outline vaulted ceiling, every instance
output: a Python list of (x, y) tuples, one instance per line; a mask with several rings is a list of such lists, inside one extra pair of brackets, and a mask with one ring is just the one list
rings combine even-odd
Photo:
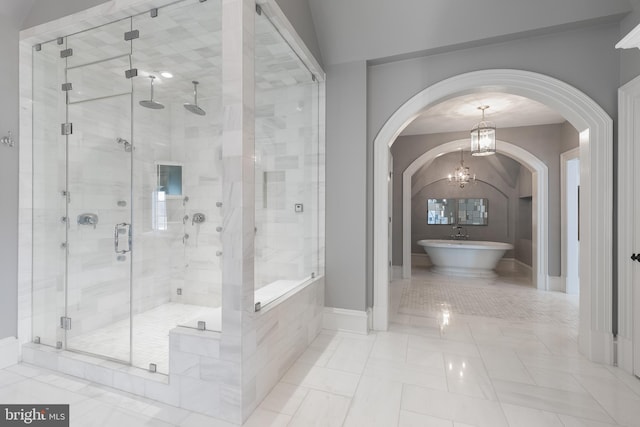
[(632, 9), (629, 0), (453, 0), (308, 0), (320, 47), (325, 64), (334, 64), (362, 60), (375, 60), (442, 50), (481, 41), (494, 41), (586, 25), (609, 20), (618, 20)]

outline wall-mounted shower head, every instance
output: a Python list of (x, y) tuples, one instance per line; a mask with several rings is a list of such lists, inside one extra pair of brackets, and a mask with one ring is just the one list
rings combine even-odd
[(200, 83), (197, 81), (192, 81), (192, 82), (194, 86), (194, 103), (185, 103), (184, 106), (187, 110), (195, 114), (203, 116), (207, 114), (206, 113), (203, 109), (198, 106), (197, 93), (197, 85)]
[(118, 137), (116, 141), (118, 144), (122, 144), (126, 152), (131, 152), (132, 150), (132, 144), (128, 141), (122, 138)]
[(160, 103), (153, 100), (154, 92), (153, 82), (156, 77), (152, 75), (149, 76), (150, 80), (150, 99), (148, 100), (143, 100), (139, 102), (140, 105), (146, 108), (157, 109), (165, 109), (164, 105)]

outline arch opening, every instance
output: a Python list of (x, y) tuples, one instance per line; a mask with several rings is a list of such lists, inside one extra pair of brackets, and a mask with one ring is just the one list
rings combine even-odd
[[(374, 303), (372, 313), (374, 330), (388, 329), (389, 313), (388, 215), (389, 204), (388, 181), (390, 148), (405, 127), (426, 109), (451, 97), (478, 92), (498, 91), (527, 97), (544, 104), (562, 114), (579, 133), (581, 197), (580, 202), (580, 220), (584, 231), (581, 235), (580, 268), (580, 301), (579, 350), (592, 361), (609, 364), (613, 363), (612, 310), (612, 229), (611, 222), (613, 211), (613, 121), (597, 103), (576, 88), (552, 77), (528, 71), (507, 69), (495, 69), (471, 72), (449, 78), (426, 88), (407, 101), (390, 116), (373, 141), (373, 275)], [(537, 272), (544, 258), (538, 260)]]
[[(505, 141), (497, 140), (501, 153), (517, 161), (523, 165), (532, 173), (533, 191), (533, 206), (532, 221), (534, 229), (532, 234), (534, 238), (533, 244), (535, 249), (532, 262), (533, 282), (538, 289), (548, 290), (548, 262), (547, 258), (548, 250), (548, 168), (541, 160), (527, 150)], [(413, 161), (403, 172), (402, 187), (402, 205), (403, 209), (402, 226), (402, 276), (408, 279), (411, 275), (411, 181), (413, 176), (420, 168), (429, 166), (438, 156), (459, 149), (467, 148), (469, 144), (469, 139), (461, 139), (439, 145), (426, 152)]]

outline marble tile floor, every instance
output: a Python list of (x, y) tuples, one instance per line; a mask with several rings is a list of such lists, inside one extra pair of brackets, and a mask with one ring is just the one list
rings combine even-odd
[[(591, 363), (577, 352), (575, 323), (557, 322), (543, 312), (538, 320), (489, 317), (457, 313), (453, 304), (447, 317), (439, 313), (399, 313), (403, 292), (407, 287), (448, 286), (457, 279), (446, 279), (418, 270), (411, 280), (394, 281), (391, 286), (392, 320), (389, 331), (360, 335), (341, 332), (323, 331), (281, 380), (246, 422), (245, 426), (293, 426), (502, 427), (585, 427), (640, 426), (640, 381), (616, 368)], [(21, 364), (0, 370), (0, 403), (71, 403), (71, 426), (194, 426), (228, 427), (228, 423), (33, 366)], [(526, 297), (539, 291), (502, 278), (494, 281), (477, 282), (480, 287), (503, 288)], [(569, 310), (576, 305), (575, 298), (556, 294), (557, 310)]]

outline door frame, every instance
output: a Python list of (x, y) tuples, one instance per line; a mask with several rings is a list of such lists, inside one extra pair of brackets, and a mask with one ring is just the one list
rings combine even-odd
[(640, 316), (634, 316), (634, 308), (640, 307), (640, 292), (634, 292), (634, 282), (640, 281), (640, 265), (630, 260), (630, 255), (640, 248), (640, 230), (635, 221), (634, 214), (640, 211), (640, 194), (636, 194), (639, 186), (635, 183), (637, 163), (640, 158), (640, 150), (636, 150), (634, 141), (640, 141), (640, 75), (618, 89), (618, 172), (617, 188), (618, 208), (617, 223), (618, 249), (617, 270), (618, 274), (617, 287), (617, 307), (618, 311), (617, 338), (617, 365), (630, 374), (640, 375), (640, 348), (635, 352), (634, 345), (640, 347)]
[(568, 286), (568, 251), (569, 247), (568, 234), (568, 221), (567, 190), (567, 165), (569, 161), (580, 158), (579, 146), (570, 150), (563, 152), (560, 157), (561, 175), (560, 183), (561, 215), (561, 275), (564, 285), (564, 289), (560, 291), (567, 292)]

